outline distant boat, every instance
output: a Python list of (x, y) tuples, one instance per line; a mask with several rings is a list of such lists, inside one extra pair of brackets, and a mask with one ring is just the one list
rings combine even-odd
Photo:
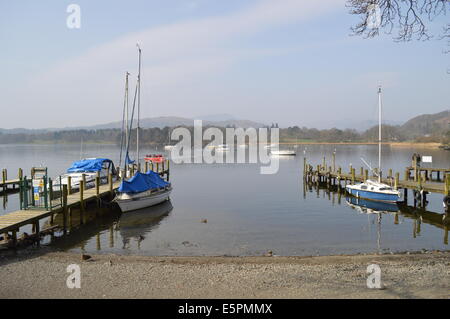
[(397, 202), (401, 200), (401, 193), (397, 190), (395, 190), (390, 186), (381, 182), (381, 140), (381, 122), (382, 114), (381, 91), (381, 86), (378, 90), (379, 114), (379, 126), (378, 169), (378, 181), (367, 180), (363, 183), (355, 185), (347, 185), (346, 190), (352, 195), (358, 198), (363, 198), (371, 200), (386, 202)]
[(171, 133), (169, 128), (168, 139), (169, 144), (164, 146), (164, 150), (167, 151), (171, 151), (175, 146), (176, 145), (172, 145), (170, 144), (171, 140)]
[(110, 159), (104, 158), (87, 158), (79, 161), (74, 162), (71, 167), (67, 171), (67, 173), (61, 175), (54, 179), (53, 188), (55, 190), (60, 190), (64, 184), (68, 185), (69, 176), (71, 179), (71, 189), (79, 189), (80, 182), (83, 178), (83, 173), (84, 175), (86, 184), (85, 188), (95, 187), (95, 180), (99, 171), (100, 182), (104, 184), (107, 183), (107, 178), (109, 173), (112, 173), (115, 177), (117, 173), (113, 163)]
[(275, 151), (277, 150), (271, 150), (271, 155), (284, 156), (296, 156), (296, 152), (293, 150), (281, 150)]
[(214, 151), (221, 152), (226, 152), (230, 151), (230, 146), (229, 148), (228, 144), (222, 144), (220, 145), (219, 145), (214, 148), (216, 150)]
[(265, 144), (264, 149), (271, 149), (272, 147), (276, 147), (276, 144), (269, 144), (271, 145), (266, 145)]
[(162, 154), (147, 154), (144, 158), (145, 161), (148, 162), (156, 163), (160, 163), (164, 162), (165, 158)]

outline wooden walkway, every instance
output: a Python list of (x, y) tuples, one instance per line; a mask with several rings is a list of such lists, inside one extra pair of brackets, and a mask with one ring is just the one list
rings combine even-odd
[[(387, 176), (381, 179), (382, 182), (391, 186), (396, 189), (404, 189), (406, 198), (408, 189), (424, 194), (429, 193), (438, 193), (446, 195), (450, 195), (450, 169), (445, 169), (433, 168), (432, 170), (435, 172), (439, 171), (443, 173), (443, 181), (431, 180), (431, 168), (430, 175), (426, 174), (418, 174), (411, 178), (411, 167), (406, 167), (405, 172), (404, 179), (401, 180), (398, 172), (394, 174), (392, 169), (387, 170), (388, 172)], [(354, 184), (358, 182), (365, 182), (370, 176), (368, 170), (361, 167), (357, 175), (354, 167), (350, 166), (350, 173), (343, 173), (341, 167), (336, 168), (335, 163), (335, 158), (333, 153), (332, 166), (327, 166), (326, 162), (324, 157), (322, 163), (314, 167), (307, 162), (305, 157), (303, 171), (305, 180), (308, 182), (318, 183), (322, 182), (341, 185), (341, 182)], [(427, 168), (422, 170), (426, 172)]]
[[(100, 185), (98, 189), (98, 195), (96, 187), (84, 190), (82, 197), (80, 192), (72, 193), (74, 194), (67, 195), (67, 205), (62, 205), (51, 210), (41, 209), (36, 209), (20, 210), (0, 216), (0, 234), (10, 232), (17, 232), (20, 227), (31, 224), (38, 228), (36, 232), (39, 232), (39, 220), (52, 216), (57, 213), (63, 212), (66, 208), (68, 209), (72, 207), (84, 205), (88, 202), (94, 200), (110, 195), (112, 196), (112, 192), (120, 186), (120, 181), (116, 181), (111, 184)], [(52, 204), (60, 203), (60, 199), (52, 200)]]

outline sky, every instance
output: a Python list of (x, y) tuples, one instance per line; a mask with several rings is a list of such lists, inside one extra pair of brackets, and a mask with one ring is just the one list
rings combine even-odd
[[(2, 72), (0, 79), (0, 128), (37, 128), (83, 126), (121, 121), (126, 71), (130, 72), (131, 88), (135, 86), (137, 71), (137, 42), (142, 49), (141, 117), (174, 116), (193, 118), (200, 115), (231, 114), (236, 118), (268, 123), (275, 122), (284, 127), (293, 125), (323, 128), (337, 127), (346, 128), (377, 119), (377, 85), (383, 85), (384, 121), (401, 123), (417, 115), (450, 109), (450, 54), (443, 54), (447, 43), (435, 40), (400, 43), (394, 42), (391, 35), (383, 34), (371, 40), (351, 35), (350, 27), (359, 20), (348, 13), (344, 0), (307, 1), (303, 0), (166, 0), (106, 1), (102, 0), (40, 1), (0, 1), (0, 64)], [(67, 6), (77, 3), (81, 10), (80, 29), (67, 28)], [(430, 27), (439, 30), (444, 18), (431, 22)]]

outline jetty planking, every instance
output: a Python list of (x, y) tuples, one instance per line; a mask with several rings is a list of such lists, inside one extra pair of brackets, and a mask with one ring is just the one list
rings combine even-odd
[[(113, 175), (110, 173), (107, 178), (107, 184), (102, 184), (99, 176), (96, 177), (94, 188), (85, 189), (85, 182), (81, 179), (79, 189), (74, 193), (70, 187), (70, 179), (69, 185), (63, 185), (62, 193), (59, 198), (52, 199), (49, 209), (41, 208), (24, 209), (8, 213), (4, 215), (0, 216), (0, 234), (4, 234), (3, 239), (10, 239), (13, 247), (17, 242), (17, 234), (21, 227), (32, 224), (34, 236), (39, 236), (40, 232), (40, 220), (50, 217), (50, 225), (53, 226), (53, 216), (59, 213), (63, 213), (63, 230), (66, 232), (68, 220), (72, 215), (72, 208), (79, 208), (81, 220), (82, 222), (84, 212), (88, 203), (92, 202), (96, 202), (97, 207), (100, 207), (102, 198), (108, 198), (113, 199), (115, 190), (120, 186), (121, 179), (113, 180)], [(151, 163), (145, 162), (145, 171), (152, 170), (169, 179), (170, 165), (168, 160), (161, 163)], [(6, 185), (10, 185), (14, 184), (19, 185), (22, 178), (22, 169), (19, 169), (19, 176), (18, 181), (14, 180), (8, 180), (13, 181)], [(6, 169), (3, 169), (3, 182), (6, 181), (7, 174)], [(132, 175), (139, 168), (134, 166), (131, 170)], [(0, 189), (7, 183), (2, 183)], [(123, 171), (121, 176), (126, 176)]]

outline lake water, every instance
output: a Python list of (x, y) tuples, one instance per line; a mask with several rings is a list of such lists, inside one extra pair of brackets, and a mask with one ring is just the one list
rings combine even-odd
[[(170, 178), (174, 188), (170, 202), (142, 211), (121, 214), (117, 208), (102, 210), (101, 217), (91, 219), (88, 223), (72, 229), (70, 234), (56, 238), (45, 238), (43, 244), (53, 249), (75, 252), (155, 255), (260, 255), (271, 249), (275, 255), (317, 255), (363, 253), (382, 251), (389, 252), (439, 249), (448, 250), (448, 230), (442, 222), (442, 195), (432, 194), (428, 196), (429, 203), (425, 212), (412, 208), (404, 209), (398, 213), (372, 214), (363, 213), (347, 204), (345, 196), (324, 189), (304, 188), (302, 174), (304, 152), (310, 164), (318, 165), (325, 155), (329, 166), (332, 152), (336, 149), (336, 165), (347, 171), (349, 163), (358, 168), (363, 165), (360, 156), (373, 163), (377, 162), (378, 146), (334, 145), (299, 145), (296, 157), (280, 158), (280, 168), (276, 175), (260, 175), (260, 164), (172, 164)], [(15, 177), (20, 166), (28, 176), (31, 166), (46, 165), (52, 177), (65, 171), (73, 161), (80, 158), (80, 145), (0, 145), (0, 168), (7, 168), (10, 178)], [(433, 156), (433, 167), (450, 167), (450, 152), (438, 150), (384, 147), (383, 149), (383, 165), (385, 173), (389, 167), (403, 176), (405, 167), (410, 165), (413, 152)], [(111, 145), (84, 145), (82, 157), (108, 157), (117, 162), (119, 149)], [(19, 203), (17, 193), (3, 198), (0, 214), (18, 209)], [(156, 151), (149, 149), (143, 150), (148, 153)]]

